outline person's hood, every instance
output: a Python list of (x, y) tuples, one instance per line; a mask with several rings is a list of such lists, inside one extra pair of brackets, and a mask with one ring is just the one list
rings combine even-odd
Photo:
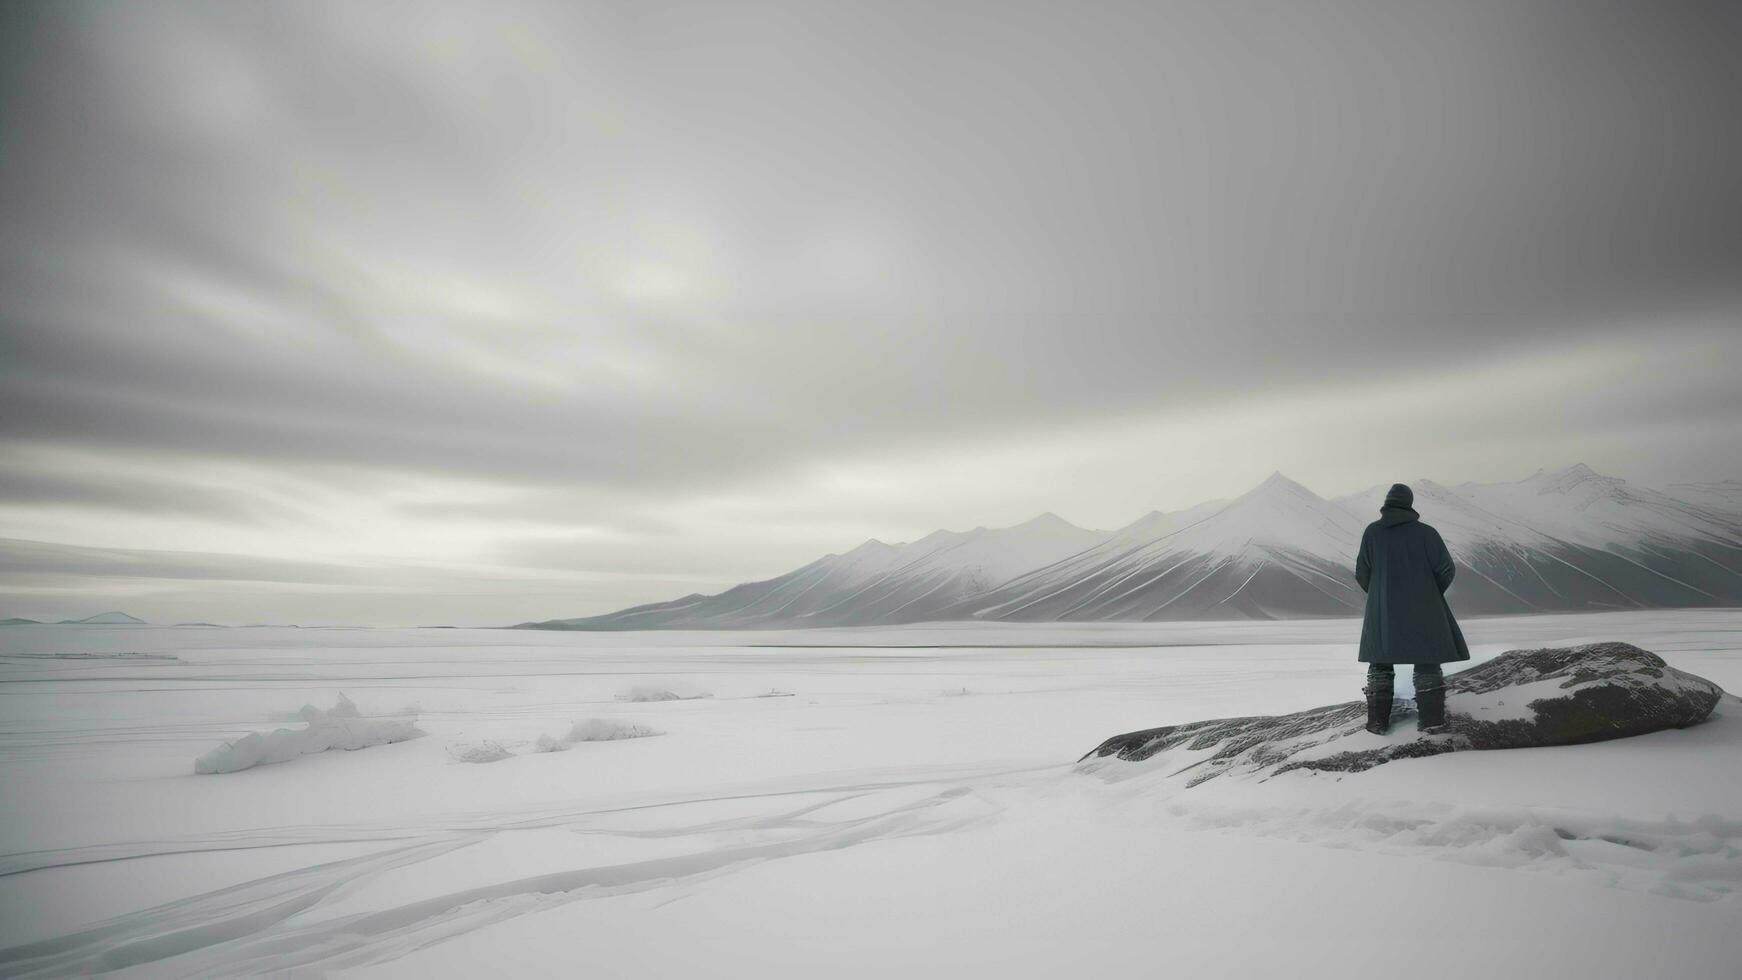
[(1419, 513), (1410, 507), (1393, 507), (1389, 506), (1381, 509), (1380, 523), (1386, 527), (1390, 527), (1409, 522), (1419, 520)]

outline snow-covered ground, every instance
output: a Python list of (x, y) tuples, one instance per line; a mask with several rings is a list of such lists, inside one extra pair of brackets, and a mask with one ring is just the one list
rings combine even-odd
[[(1356, 698), (1355, 621), (933, 626), (779, 632), (564, 633), (452, 630), (185, 629), (114, 626), (4, 627), (0, 644), (0, 975), (127, 968), (161, 977), (301, 970), (388, 976), (574, 974), (597, 976), (1150, 975), (1732, 977), (1742, 959), (1742, 703), (1728, 698), (1706, 725), (1601, 745), (1408, 759), (1355, 775), (1292, 773), (1263, 782), (1221, 779), (1190, 790), (1143, 764), (1075, 764), (1112, 733), (1208, 717), (1280, 712)], [(1742, 610), (1483, 619), (1464, 624), (1478, 657), (1520, 647), (1625, 639), (1737, 692), (1742, 690)], [(342, 693), (365, 719), (414, 719), (424, 737), (197, 776), (193, 760), (238, 737), (325, 720)]]

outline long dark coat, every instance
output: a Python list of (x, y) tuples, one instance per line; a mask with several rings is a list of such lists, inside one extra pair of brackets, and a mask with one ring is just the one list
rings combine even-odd
[(1469, 660), (1468, 646), (1443, 595), (1454, 579), (1455, 565), (1438, 531), (1420, 521), (1417, 512), (1408, 507), (1385, 507), (1380, 518), (1365, 529), (1356, 561), (1355, 578), (1367, 594), (1358, 660), (1367, 663), (1396, 664), (1436, 664)]

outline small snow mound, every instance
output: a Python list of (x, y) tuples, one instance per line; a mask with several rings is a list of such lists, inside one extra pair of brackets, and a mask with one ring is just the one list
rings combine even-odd
[(592, 718), (575, 722), (567, 734), (561, 736), (541, 735), (535, 744), (534, 751), (544, 753), (565, 751), (582, 742), (612, 741), (659, 736), (665, 732), (642, 724), (616, 720)]
[(480, 742), (455, 744), (448, 747), (449, 756), (456, 762), (474, 764), (483, 764), (505, 760), (514, 754), (499, 743), (492, 740), (485, 740)]
[(297, 714), (307, 724), (299, 730), (281, 728), (267, 733), (255, 732), (223, 744), (200, 756), (195, 762), (195, 773), (214, 774), (241, 771), (255, 766), (288, 762), (300, 756), (335, 749), (350, 751), (417, 738), (424, 734), (409, 717), (389, 718), (370, 718), (362, 716), (354, 703), (341, 693), (334, 707), (326, 710), (307, 704)]
[(685, 694), (664, 688), (650, 685), (637, 685), (625, 693), (617, 696), (617, 700), (631, 702), (656, 702), (712, 698), (712, 693), (701, 692)]

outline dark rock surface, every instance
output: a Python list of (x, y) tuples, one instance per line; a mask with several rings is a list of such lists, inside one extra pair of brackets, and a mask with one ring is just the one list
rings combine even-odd
[(1128, 733), (1110, 738), (1080, 760), (1117, 759), (1134, 762), (1174, 754), (1181, 765), (1174, 772), (1195, 785), (1232, 771), (1265, 776), (1296, 770), (1359, 772), (1393, 760), (1468, 750), (1572, 745), (1695, 725), (1708, 717), (1725, 692), (1709, 680), (1667, 666), (1659, 656), (1624, 642), (1604, 642), (1575, 647), (1512, 651), (1447, 677), (1449, 732), (1427, 737), (1414, 732), (1414, 702), (1401, 699), (1394, 707), (1392, 733), (1383, 737), (1364, 732), (1365, 706), (1355, 701), (1284, 715), (1215, 719)]

